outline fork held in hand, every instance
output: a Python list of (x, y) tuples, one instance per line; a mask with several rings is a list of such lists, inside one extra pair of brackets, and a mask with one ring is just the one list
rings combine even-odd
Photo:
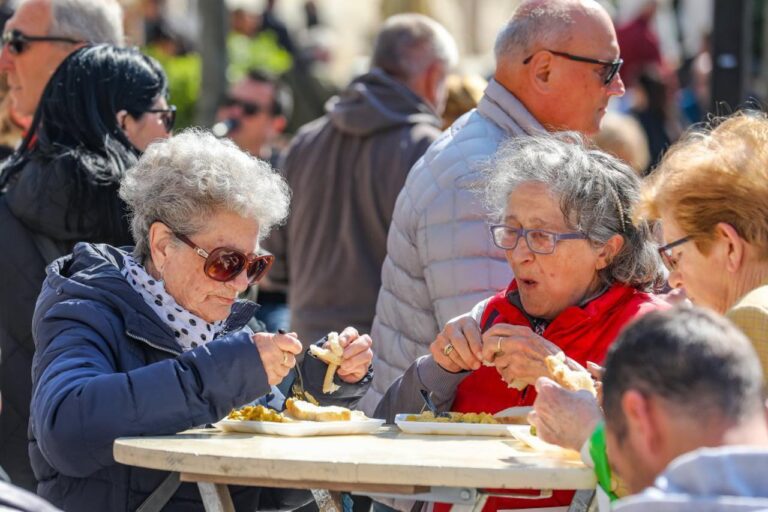
[(436, 418), (441, 417), (445, 417), (450, 418), (450, 414), (446, 412), (438, 412), (437, 408), (431, 399), (430, 394), (426, 389), (420, 389), (420, 393), (425, 403), (427, 408), (431, 411)]
[[(306, 401), (309, 401), (306, 395), (303, 380), (301, 369), (301, 365), (297, 362), (294, 368), (296, 375), (296, 377), (292, 386), (294, 394), (296, 395), (296, 397)], [(279, 334), (285, 334), (288, 332), (283, 329), (278, 329), (277, 332)]]

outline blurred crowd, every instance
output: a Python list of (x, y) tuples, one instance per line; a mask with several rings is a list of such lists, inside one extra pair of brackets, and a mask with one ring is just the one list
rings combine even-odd
[[(199, 127), (203, 67), (197, 43), (177, 28), (161, 0), (140, 2), (143, 46), (126, 45), (125, 12), (118, 0), (23, 0), (0, 8), (2, 31), (0, 125), (0, 314), (0, 477), (0, 505), (16, 510), (147, 510), (203, 510), (198, 491), (160, 472), (116, 464), (111, 446), (118, 437), (171, 434), (215, 422), (234, 408), (256, 402), (280, 409), (290, 395), (353, 408), (391, 422), (397, 413), (421, 411), (423, 390), (440, 410), (493, 413), (511, 407), (533, 407), (528, 419), (543, 440), (578, 451), (597, 476), (600, 510), (644, 510), (664, 503), (664, 510), (756, 510), (768, 508), (768, 487), (758, 476), (768, 465), (765, 381), (768, 360), (768, 116), (749, 109), (718, 120), (710, 116), (712, 60), (706, 39), (697, 54), (678, 63), (665, 59), (653, 21), (660, 3), (646, 0), (621, 23), (612, 8), (594, 0), (523, 0), (495, 36), (493, 68), (482, 74), (464, 72), (458, 45), (446, 27), (427, 15), (404, 11), (384, 18), (373, 38), (367, 68), (339, 88), (321, 70), (331, 55), (320, 40), (296, 35), (277, 14), (276, 0), (268, 0), (260, 12), (237, 6), (228, 11), (226, 91), (219, 96), (214, 120)], [(313, 508), (309, 492), (250, 487), (231, 489), (236, 510)], [(569, 506), (574, 492), (559, 491), (544, 499), (490, 498), (484, 511)], [(340, 332), (341, 357), (333, 394), (324, 393), (325, 363), (307, 354), (329, 346), (329, 332)], [(548, 369), (554, 356), (572, 373), (590, 373), (588, 389), (571, 388)], [(415, 504), (355, 498), (355, 510), (411, 510)], [(303, 1), (305, 34), (324, 24), (317, 0)]]

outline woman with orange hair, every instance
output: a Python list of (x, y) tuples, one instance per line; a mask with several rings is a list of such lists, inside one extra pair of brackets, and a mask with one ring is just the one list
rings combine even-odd
[(645, 185), (639, 213), (644, 218), (661, 220), (665, 245), (658, 250), (670, 272), (669, 283), (673, 288), (682, 288), (692, 302), (711, 308), (729, 318), (750, 338), (758, 353), (764, 372), (768, 372), (768, 117), (761, 113), (741, 113), (726, 119), (709, 131), (692, 133), (670, 148), (657, 170)]

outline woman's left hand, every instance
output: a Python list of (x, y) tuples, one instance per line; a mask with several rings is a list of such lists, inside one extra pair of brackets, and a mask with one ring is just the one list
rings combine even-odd
[(537, 379), (536, 385), (537, 397), (534, 403), (534, 410), (528, 415), (528, 421), (536, 427), (537, 435), (544, 441), (575, 450), (579, 451), (584, 443), (589, 438), (602, 417), (602, 413), (596, 398), (586, 390), (572, 391), (563, 388), (553, 381), (547, 378)]
[(545, 361), (546, 357), (556, 354), (562, 350), (558, 346), (536, 334), (529, 327), (500, 323), (494, 325), (483, 334), (483, 361), (492, 362), (504, 380), (508, 383), (516, 381), (531, 385), (540, 377), (549, 375)]
[[(373, 358), (372, 343), (370, 336), (366, 334), (360, 335), (356, 329), (352, 327), (348, 327), (339, 334), (339, 343), (344, 350), (342, 356), (342, 363), (336, 373), (342, 381), (352, 384), (361, 380), (367, 373)], [(326, 343), (323, 348), (329, 348)]]

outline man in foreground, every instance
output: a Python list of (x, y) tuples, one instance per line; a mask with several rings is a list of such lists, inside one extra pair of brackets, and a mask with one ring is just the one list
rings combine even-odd
[(713, 313), (694, 308), (678, 308), (670, 311), (650, 313), (635, 323), (621, 335), (606, 358), (603, 388), (607, 452), (611, 466), (635, 495), (619, 501), (614, 509), (626, 512), (653, 510), (658, 512), (690, 510), (705, 511), (768, 510), (768, 427), (763, 392), (763, 376), (757, 356), (748, 339), (727, 320)]

